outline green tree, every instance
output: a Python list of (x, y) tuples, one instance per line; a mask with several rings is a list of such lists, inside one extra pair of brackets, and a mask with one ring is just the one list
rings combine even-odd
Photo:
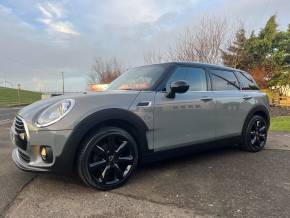
[(270, 81), (269, 82), (269, 86), (274, 87), (275, 87), (278, 92), (282, 95), (286, 93), (286, 89), (290, 87), (290, 23), (288, 26), (288, 30), (284, 32), (282, 31), (278, 32), (275, 37), (273, 41), (273, 48), (274, 52), (273, 57), (277, 65), (276, 70), (273, 75)]
[(277, 29), (276, 16), (274, 15), (270, 17), (270, 18), (267, 22), (264, 28), (262, 28), (258, 35), (259, 36), (252, 35), (249, 39), (246, 44), (246, 52), (248, 57), (251, 61), (250, 67), (253, 68), (251, 69), (258, 68), (265, 72), (265, 79), (270, 78), (272, 73), (275, 69), (277, 60), (276, 61), (275, 54), (276, 50), (273, 44), (274, 39), (275, 39), (278, 32), (277, 33)]
[(278, 25), (276, 21), (276, 15), (272, 15), (274, 16), (271, 16), (267, 22), (265, 27), (261, 30), (259, 34), (259, 38), (267, 41), (270, 42), (274, 39), (277, 33), (277, 29)]
[(222, 57), (224, 64), (228, 66), (245, 70), (249, 70), (247, 68), (247, 58), (245, 52), (245, 44), (247, 40), (246, 35), (245, 37), (245, 32), (244, 28), (241, 28), (236, 32), (234, 41), (231, 44), (227, 49), (225, 52), (223, 49), (222, 53)]
[(275, 85), (280, 86), (284, 84), (290, 83), (287, 71), (289, 74), (290, 58), (290, 24), (287, 31), (278, 31), (278, 25), (276, 21), (276, 15), (272, 15), (268, 20), (264, 28), (263, 27), (257, 35), (253, 31), (248, 39), (245, 35), (245, 30), (241, 29), (237, 30), (236, 36), (232, 44), (228, 47), (227, 51), (223, 51), (222, 56), (225, 65), (249, 71), (261, 87), (264, 88)]

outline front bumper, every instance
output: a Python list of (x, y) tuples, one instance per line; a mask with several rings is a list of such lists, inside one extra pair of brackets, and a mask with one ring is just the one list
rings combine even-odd
[[(66, 161), (64, 157), (68, 156), (63, 154), (63, 151), (67, 140), (72, 130), (60, 130), (56, 131), (42, 130), (36, 129), (33, 127), (22, 118), (18, 117), (23, 122), (23, 126), (25, 126), (25, 130), (19, 134), (19, 124), (16, 123), (16, 128), (15, 125), (16, 120), (13, 122), (10, 133), (12, 142), (16, 147), (12, 153), (12, 158), (16, 165), (18, 167), (23, 170), (28, 171), (48, 172), (51, 171), (62, 171), (60, 172), (70, 171), (71, 166), (65, 165)], [(53, 156), (52, 162), (47, 162), (42, 159), (40, 153), (40, 149), (43, 145), (51, 148)]]
[(21, 169), (22, 170), (27, 171), (31, 171), (46, 172), (50, 170), (47, 169), (39, 168), (30, 166), (24, 161), (23, 160), (20, 156), (19, 154), (19, 150), (20, 149), (16, 148), (12, 151), (12, 158), (17, 167)]

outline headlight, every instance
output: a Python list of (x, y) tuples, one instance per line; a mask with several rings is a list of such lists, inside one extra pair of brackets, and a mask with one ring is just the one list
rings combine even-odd
[(43, 111), (38, 118), (36, 125), (39, 127), (45, 127), (50, 125), (58, 121), (64, 117), (73, 107), (75, 103), (75, 100), (71, 99), (64, 99), (66, 100), (62, 100), (52, 105)]

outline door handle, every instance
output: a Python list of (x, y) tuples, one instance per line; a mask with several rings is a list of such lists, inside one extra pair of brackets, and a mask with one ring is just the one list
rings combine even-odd
[(244, 100), (248, 100), (252, 99), (252, 96), (245, 95), (243, 98)]
[(204, 96), (206, 97), (202, 97), (201, 100), (204, 101), (210, 101), (214, 99), (212, 97)]
[(137, 107), (150, 107), (151, 105), (151, 101), (145, 101), (143, 102), (139, 102), (137, 105)]

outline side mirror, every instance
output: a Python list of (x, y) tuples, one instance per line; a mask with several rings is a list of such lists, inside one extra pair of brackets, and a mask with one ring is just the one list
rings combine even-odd
[(175, 94), (178, 93), (184, 93), (189, 90), (189, 85), (186, 81), (180, 80), (179, 81), (175, 81), (170, 84), (170, 90), (167, 94), (166, 97), (171, 98), (175, 98)]

